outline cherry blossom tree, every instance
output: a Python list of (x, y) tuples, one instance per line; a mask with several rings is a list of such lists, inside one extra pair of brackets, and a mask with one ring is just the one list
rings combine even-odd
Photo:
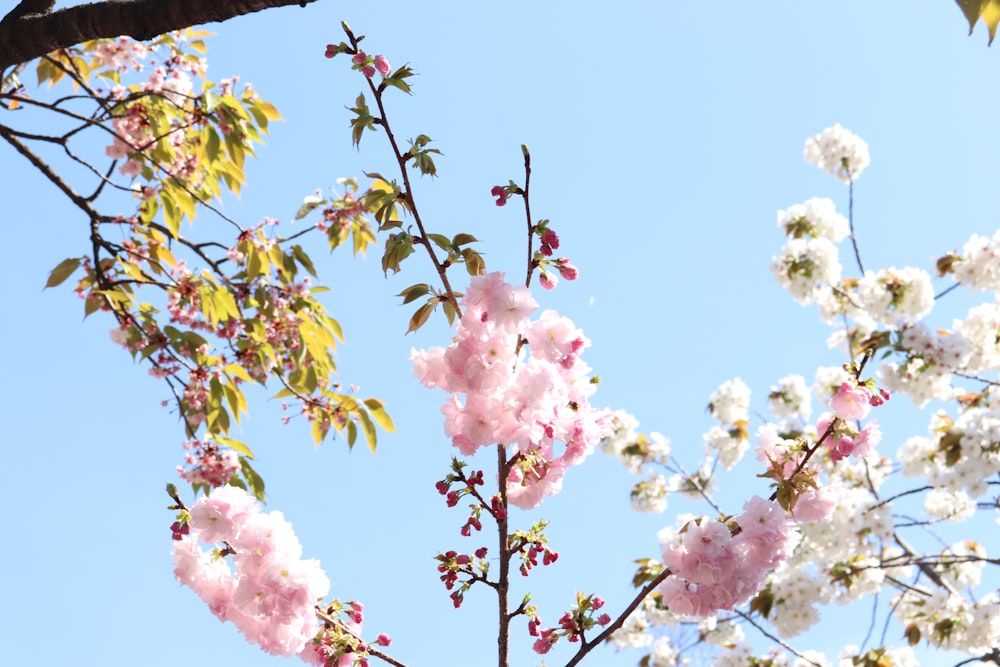
[[(1000, 598), (980, 585), (995, 560), (972, 538), (937, 547), (912, 535), (936, 524), (960, 523), (999, 507), (994, 489), (1000, 469), (995, 373), (1000, 369), (1000, 313), (992, 295), (1000, 289), (999, 236), (970, 238), (960, 250), (942, 253), (932, 271), (989, 298), (945, 329), (931, 329), (925, 321), (951, 288), (935, 295), (926, 267), (865, 268), (854, 222), (854, 185), (871, 161), (868, 144), (838, 124), (805, 139), (803, 157), (841, 183), (846, 217), (832, 199), (813, 197), (776, 215), (787, 241), (771, 261), (774, 277), (800, 305), (816, 306), (844, 363), (818, 369), (811, 388), (799, 374), (778, 379), (766, 397), (769, 413), (751, 436), (751, 388), (734, 377), (707, 399), (714, 425), (704, 436), (704, 456), (689, 472), (664, 435), (641, 433), (633, 416), (595, 404), (599, 380), (583, 358), (592, 341), (567, 316), (540, 308), (535, 294), (579, 277), (557, 224), (531, 212), (532, 153), (522, 145), (524, 171), (502, 184), (483, 184), (496, 205), (523, 212), (526, 262), (515, 279), (488, 267), (474, 230), (444, 236), (421, 213), (411, 179), (436, 175), (440, 151), (425, 133), (401, 142), (391, 121), (391, 105), (411, 90), (413, 70), (373, 51), (345, 24), (343, 41), (325, 46), (331, 65), (355, 70), (362, 92), (352, 100), (351, 139), (358, 148), (384, 138), (392, 169), (366, 174), (367, 185), (345, 178), (336, 193), (307, 195), (294, 217), (307, 225), (288, 235), (270, 218), (250, 225), (224, 215), (216, 204), (224, 192), (238, 193), (245, 182), (244, 163), (280, 112), (249, 86), (204, 80), (204, 34), (188, 28), (143, 44), (126, 38), (88, 40), (41, 57), (35, 66), (40, 89), (30, 91), (13, 75), (4, 75), (2, 138), (76, 207), (89, 229), (89, 247), (52, 269), (46, 287), (73, 281), (86, 315), (106, 317), (113, 341), (163, 381), (180, 421), (184, 460), (177, 471), (192, 492), (168, 483), (175, 578), (262, 650), (319, 665), (406, 664), (387, 633), (365, 631), (363, 602), (328, 598), (331, 583), (317, 560), (303, 559), (303, 548), (280, 510), (264, 511), (265, 486), (250, 447), (231, 432), (248, 410), (247, 384), (271, 386), (309, 421), (316, 444), (337, 433), (351, 447), (361, 438), (372, 449), (393, 423), (380, 399), (362, 398), (336, 378), (335, 352), (344, 332), (323, 304), (309, 243), (362, 255), (381, 242), (383, 272), (403, 273), (415, 260), (430, 263), (437, 281), (413, 283), (397, 295), (412, 311), (406, 334), (440, 315), (454, 328), (450, 341), (412, 353), (413, 374), (426, 388), (443, 391), (444, 432), (458, 452), (434, 484), (445, 506), (459, 512), (465, 549), (442, 549), (431, 564), (456, 608), (471, 594), (496, 598), (498, 666), (507, 667), (511, 642), (529, 642), (539, 655), (572, 644), (568, 665), (579, 664), (605, 643), (644, 649), (643, 667), (681, 664), (690, 648), (677, 638), (694, 627), (697, 644), (709, 646), (717, 665), (912, 665), (915, 645), (964, 651), (971, 661), (1000, 664)], [(660, 533), (661, 552), (639, 555), (630, 602), (614, 610), (598, 593), (579, 593), (560, 611), (538, 609), (529, 593), (512, 595), (514, 574), (529, 578), (560, 558), (546, 534), (547, 521), (527, 515), (556, 493), (572, 493), (573, 471), (598, 448), (643, 478), (630, 491), (636, 511), (664, 512), (670, 493), (697, 499), (706, 513), (679, 517)], [(892, 597), (889, 640), (864, 648), (849, 644), (834, 658), (793, 643), (795, 637), (817, 621), (819, 605), (852, 603), (884, 593)], [(889, 400), (946, 403), (897, 453), (884, 451), (876, 414)], [(723, 507), (714, 490), (751, 448), (772, 495), (746, 497), (741, 507)], [(39, 147), (56, 150), (79, 167), (73, 183), (43, 158)], [(44, 134), (18, 124), (29, 114), (47, 114)], [(751, 632), (775, 644), (764, 656), (746, 639)], [(80, 152), (95, 141), (104, 147), (101, 160)]]

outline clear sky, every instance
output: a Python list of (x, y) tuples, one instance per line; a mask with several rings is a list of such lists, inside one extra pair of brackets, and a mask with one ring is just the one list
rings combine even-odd
[[(963, 244), (973, 232), (992, 235), (996, 222), (1000, 46), (988, 50), (982, 25), (970, 39), (964, 17), (952, 0), (907, 3), (845, 2), (693, 3), (660, 2), (350, 3), (325, 0), (210, 25), (210, 79), (239, 75), (277, 105), (287, 122), (275, 124), (240, 201), (227, 201), (225, 211), (248, 226), (267, 214), (289, 223), (303, 196), (363, 171), (392, 171), (388, 150), (379, 135), (366, 135), (359, 153), (351, 146), (347, 110), (363, 83), (347, 62), (323, 58), (325, 43), (341, 41), (340, 20), (367, 37), (366, 48), (417, 69), (413, 96), (396, 95), (389, 112), (402, 137), (427, 133), (443, 151), (438, 179), (415, 186), (423, 214), (435, 232), (470, 232), (483, 240), (488, 268), (523, 275), (522, 212), (493, 206), (490, 186), (522, 179), (520, 143), (533, 152), (532, 208), (538, 218), (549, 218), (582, 277), (538, 299), (577, 321), (594, 343), (584, 357), (604, 379), (594, 403), (632, 411), (646, 428), (667, 434), (682, 461), (694, 467), (711, 420), (705, 409), (710, 393), (727, 378), (742, 376), (762, 412), (769, 387), (781, 377), (844, 361), (824, 345), (829, 331), (812, 310), (798, 307), (773, 280), (767, 267), (784, 242), (774, 212), (814, 196), (829, 196), (846, 210), (846, 188), (802, 160), (804, 138), (839, 122), (869, 142), (873, 162), (857, 183), (855, 213), (866, 265), (932, 267), (935, 258)], [(5, 204), (2, 348), (7, 356), (0, 400), (7, 463), (0, 470), (6, 590), (0, 626), (4, 665), (281, 665), (214, 619), (198, 599), (172, 579), (165, 484), (182, 458), (180, 425), (159, 403), (168, 393), (108, 339), (110, 318), (82, 320), (82, 305), (68, 286), (42, 292), (47, 274), (60, 260), (86, 252), (86, 221), (5, 144), (0, 146), (0, 198)], [(393, 654), (412, 666), (478, 664), (495, 653), (491, 595), (474, 590), (461, 613), (453, 610), (431, 560), (438, 550), (471, 545), (457, 534), (463, 515), (447, 511), (432, 484), (445, 475), (452, 450), (442, 434), (439, 392), (428, 392), (412, 379), (407, 360), (411, 346), (447, 345), (449, 333), (441, 322), (404, 338), (409, 313), (393, 294), (429, 277), (425, 260), (414, 255), (399, 276), (383, 279), (377, 256), (357, 260), (315, 249), (321, 277), (333, 288), (327, 303), (347, 333), (339, 363), (342, 380), (386, 401), (398, 433), (383, 437), (377, 455), (333, 441), (314, 448), (302, 419), (282, 427), (279, 408), (258, 391), (242, 435), (258, 455), (271, 506), (292, 521), (308, 556), (321, 559), (339, 597), (367, 603), (366, 630), (394, 636)], [(631, 559), (658, 556), (655, 532), (688, 505), (673, 502), (665, 515), (639, 516), (627, 508), (631, 479), (617, 463), (599, 454), (568, 475), (564, 491), (532, 514), (552, 519), (549, 537), (562, 559), (527, 580), (546, 622), (554, 623), (579, 588), (605, 596), (613, 612), (630, 598)], [(891, 404), (883, 447), (890, 454), (908, 437), (926, 432), (927, 416), (908, 411), (905, 399)], [(752, 465), (723, 481), (723, 498), (735, 512), (746, 495), (767, 491)], [(818, 635), (795, 646), (827, 649), (864, 638), (868, 610), (837, 628), (837, 643)], [(540, 665), (518, 623), (513, 664)], [(607, 650), (590, 664), (631, 666), (641, 654)], [(559, 665), (569, 654), (561, 644), (546, 662)], [(931, 321), (949, 327), (951, 312)]]

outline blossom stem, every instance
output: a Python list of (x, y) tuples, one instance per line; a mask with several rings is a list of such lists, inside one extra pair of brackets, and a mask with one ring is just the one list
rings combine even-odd
[(500, 564), (497, 585), (499, 626), (498, 633), (498, 667), (509, 667), (509, 625), (513, 615), (509, 613), (508, 602), (510, 567), (512, 551), (509, 547), (507, 511), (508, 506), (507, 497), (507, 478), (509, 471), (509, 464), (507, 460), (505, 448), (502, 444), (497, 444), (498, 472), (498, 483), (500, 499), (500, 510), (494, 516), (497, 522), (499, 542), (499, 552)]
[(866, 272), (865, 271), (861, 258), (856, 238), (853, 214), (853, 179), (849, 181), (849, 193), (848, 216), (850, 235), (856, 260), (860, 271), (862, 275)]
[[(378, 125), (384, 129), (397, 162), (403, 180), (404, 188), (402, 194), (420, 232), (419, 237), (414, 239), (424, 246), (441, 280), (448, 300), (453, 306), (458, 317), (462, 316), (462, 310), (448, 279), (446, 272), (447, 268), (438, 258), (423, 224), (412, 193), (412, 188), (406, 163), (409, 158), (409, 153), (402, 153), (391, 129), (382, 99), (383, 87), (375, 85), (371, 79), (367, 78), (368, 85), (375, 98), (379, 113)], [(353, 47), (358, 49), (358, 41), (350, 30), (344, 25), (345, 29)]]
[(532, 274), (535, 267), (533, 259), (533, 249), (534, 229), (530, 209), (530, 201), (529, 197), (530, 189), (531, 163), (530, 153), (526, 145), (522, 144), (522, 150), (524, 158), (525, 178), (525, 183), (522, 194), (526, 216), (528, 241), (527, 244), (527, 272), (525, 286), (530, 288)]
[(767, 631), (750, 616), (739, 610), (734, 610), (735, 613), (752, 625), (766, 637), (780, 645), (787, 651), (793, 654), (802, 660), (816, 667), (821, 667), (823, 666), (810, 659), (773, 634)]

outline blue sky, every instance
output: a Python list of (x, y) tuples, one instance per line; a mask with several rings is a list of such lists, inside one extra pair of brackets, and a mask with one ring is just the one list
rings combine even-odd
[[(420, 180), (415, 195), (435, 232), (470, 232), (483, 240), (488, 268), (519, 276), (524, 271), (521, 211), (493, 206), (490, 186), (523, 178), (519, 145), (527, 143), (533, 154), (532, 207), (536, 217), (551, 219), (582, 278), (537, 298), (575, 320), (594, 343), (584, 357), (604, 379), (594, 402), (634, 412), (645, 427), (668, 435), (682, 461), (693, 468), (711, 420), (704, 408), (713, 389), (736, 375), (752, 387), (760, 411), (770, 385), (791, 372), (811, 378), (816, 366), (842, 363), (824, 344), (828, 331), (812, 310), (800, 308), (774, 282), (767, 267), (783, 243), (774, 212), (814, 196), (829, 196), (846, 209), (846, 188), (801, 159), (804, 138), (838, 122), (869, 141), (873, 162), (856, 185), (856, 220), (866, 266), (932, 266), (935, 258), (963, 244), (973, 232), (993, 234), (1000, 134), (995, 131), (997, 49), (987, 49), (984, 29), (967, 39), (965, 18), (951, 0), (915, 3), (907, 14), (895, 3), (847, 2), (699, 3), (412, 3), (346, 4), (327, 0), (210, 25), (210, 79), (238, 74), (278, 106), (287, 122), (275, 124), (240, 200), (226, 201), (225, 211), (248, 225), (267, 215), (289, 222), (304, 195), (365, 171), (390, 171), (389, 152), (378, 135), (367, 135), (358, 152), (350, 144), (347, 110), (363, 83), (345, 61), (323, 59), (325, 43), (341, 41), (340, 20), (367, 36), (367, 49), (416, 68), (415, 95), (393, 99), (390, 115), (399, 135), (428, 134), (444, 152), (437, 180)], [(68, 287), (41, 291), (51, 267), (86, 250), (86, 222), (4, 144), (0, 188), (7, 221), (1, 349), (8, 350), (2, 400), (7, 458), (1, 473), (8, 600), (0, 629), (8, 664), (280, 665), (214, 619), (195, 596), (172, 581), (165, 486), (181, 458), (181, 428), (160, 403), (167, 391), (107, 338), (112, 321), (95, 316), (83, 323), (81, 304)], [(447, 343), (443, 322), (404, 338), (409, 313), (393, 294), (430, 277), (426, 263), (415, 255), (399, 276), (383, 278), (376, 255), (362, 261), (340, 253), (319, 261), (320, 276), (333, 288), (328, 303), (348, 336), (339, 361), (341, 379), (385, 400), (398, 426), (374, 455), (331, 441), (315, 449), (303, 423), (280, 424), (281, 411), (259, 391), (242, 434), (258, 455), (271, 503), (293, 523), (308, 556), (321, 559), (334, 585), (332, 595), (367, 603), (367, 628), (394, 636), (393, 654), (411, 665), (465, 665), (493, 652), (494, 628), (487, 593), (471, 594), (462, 612), (454, 612), (433, 568), (436, 550), (470, 546), (457, 534), (463, 516), (446, 510), (432, 483), (446, 474), (450, 455), (437, 410), (445, 395), (420, 388), (406, 362), (410, 348)], [(655, 534), (684, 503), (673, 503), (664, 516), (639, 516), (627, 508), (631, 479), (617, 463), (595, 454), (538, 513), (554, 521), (548, 536), (563, 557), (527, 581), (546, 621), (555, 622), (578, 588), (605, 596), (613, 611), (629, 600), (633, 558), (658, 555)], [(926, 430), (926, 419), (899, 400), (888, 407), (885, 451)], [(748, 466), (721, 487), (731, 507), (767, 489)], [(515, 664), (539, 665), (519, 624)], [(591, 664), (632, 665), (640, 656), (607, 650)], [(860, 643), (866, 623), (841, 635)], [(822, 638), (795, 645), (835, 650)], [(546, 662), (559, 665), (570, 653), (556, 650)], [(932, 323), (950, 326), (947, 305)]]

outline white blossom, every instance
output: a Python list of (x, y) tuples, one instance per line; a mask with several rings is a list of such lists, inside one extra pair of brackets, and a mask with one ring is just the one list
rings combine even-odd
[(804, 156), (807, 162), (815, 165), (827, 173), (835, 176), (844, 183), (854, 182), (871, 162), (867, 143), (858, 136), (837, 124), (806, 140), (804, 150)]

